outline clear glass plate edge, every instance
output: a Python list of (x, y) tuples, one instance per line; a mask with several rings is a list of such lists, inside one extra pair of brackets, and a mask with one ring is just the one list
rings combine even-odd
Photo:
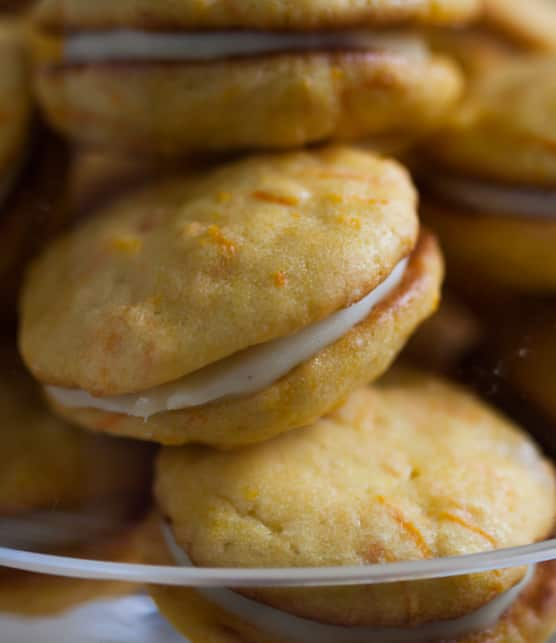
[(18, 550), (0, 547), (0, 566), (37, 573), (75, 578), (102, 580), (114, 580), (176, 586), (199, 587), (288, 587), (333, 586), (386, 583), (438, 578), (529, 565), (556, 559), (556, 539), (550, 539), (537, 544), (453, 557), (360, 566), (305, 568), (270, 568), (248, 569), (204, 568), (118, 563), (73, 558)]

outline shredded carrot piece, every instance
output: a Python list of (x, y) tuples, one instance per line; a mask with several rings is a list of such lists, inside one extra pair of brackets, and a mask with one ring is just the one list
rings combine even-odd
[(281, 288), (287, 285), (288, 279), (286, 273), (282, 271), (279, 271), (275, 273), (273, 277), (274, 281), (274, 285), (279, 288)]
[(449, 512), (443, 512), (442, 517), (463, 527), (473, 532), (478, 534), (484, 538), (488, 541), (494, 546), (498, 546), (497, 540), (489, 533), (485, 530), (478, 526), (466, 520), (462, 517), (456, 514)]
[(377, 496), (377, 501), (383, 506), (384, 506), (388, 513), (412, 538), (425, 557), (432, 557), (432, 553), (423, 535), (413, 523), (405, 517), (401, 511), (396, 507), (389, 504), (383, 496)]
[(294, 206), (299, 204), (299, 201), (296, 197), (284, 195), (279, 195), (264, 191), (255, 191), (252, 195), (255, 199), (272, 203), (280, 205), (289, 206)]
[(218, 226), (212, 225), (207, 229), (207, 233), (210, 239), (213, 243), (217, 244), (222, 254), (228, 257), (234, 257), (237, 253), (237, 247), (230, 239), (226, 238)]

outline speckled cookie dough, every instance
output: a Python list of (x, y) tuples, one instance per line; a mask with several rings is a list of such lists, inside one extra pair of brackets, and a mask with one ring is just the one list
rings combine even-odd
[[(57, 411), (90, 428), (177, 444), (192, 440), (227, 447), (259, 440), (311, 421), (340, 402), (354, 388), (383, 373), (419, 322), (437, 306), (443, 263), (433, 238), (419, 231), (415, 210), (416, 193), (405, 171), (398, 164), (362, 151), (334, 148), (313, 152), (250, 158), (206, 172), (165, 181), (124, 198), (54, 244), (33, 264), (23, 296), (20, 343), (27, 365), (46, 389)], [(233, 391), (214, 386), (224, 378), (233, 379), (238, 367), (246, 384)], [(272, 342), (281, 340), (279, 364), (272, 356)], [(192, 394), (182, 405), (174, 398), (185, 388)], [(74, 400), (71, 390), (87, 394), (82, 403)], [(261, 363), (250, 375), (244, 364)], [(302, 339), (303, 351), (289, 347)]]
[[(546, 538), (553, 529), (556, 505), (554, 472), (527, 435), (465, 391), (436, 378), (413, 371), (393, 371), (376, 386), (356, 391), (341, 408), (312, 425), (261, 444), (227, 453), (196, 446), (162, 450), (157, 466), (156, 497), (178, 543), (194, 565), (214, 567), (300, 567), (368, 564), (459, 555), (527, 544)], [(241, 594), (296, 616), (338, 626), (407, 627), (461, 617), (482, 607), (523, 578), (524, 569), (510, 569), (451, 578), (386, 585), (320, 589), (241, 589)]]
[(96, 0), (94, 6), (87, 0), (42, 0), (37, 10), (37, 21), (49, 29), (68, 28), (109, 29), (122, 28), (155, 28), (200, 29), (215, 28), (298, 29), (302, 30), (343, 26), (348, 27), (366, 24), (381, 24), (411, 20), (442, 23), (466, 20), (475, 16), (479, 8), (479, 0), (418, 0), (403, 3), (396, 0), (298, 0), (294, 3), (288, 0), (275, 0), (253, 3), (248, 0), (218, 0), (209, 2), (188, 0), (121, 0), (117, 3), (106, 0)]
[(423, 40), (407, 29), (417, 23), (461, 23), (476, 14), (478, 0), (398, 2), (225, 2), (131, 2), (94, 4), (72, 0), (62, 2), (42, 1), (34, 14), (34, 48), (38, 71), (36, 82), (38, 96), (50, 122), (60, 131), (85, 146), (118, 154), (168, 159), (210, 152), (259, 148), (283, 149), (319, 142), (366, 139), (377, 145), (394, 136), (407, 144), (441, 124), (463, 91), (460, 71), (449, 59), (430, 54)]

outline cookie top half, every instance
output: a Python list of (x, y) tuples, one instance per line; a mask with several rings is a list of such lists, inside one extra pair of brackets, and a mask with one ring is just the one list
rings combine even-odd
[(417, 242), (416, 194), (407, 173), (396, 163), (362, 151), (330, 147), (322, 151), (247, 158), (204, 173), (176, 177), (129, 195), (54, 243), (31, 267), (22, 298), (20, 345), (27, 364), (40, 382), (68, 388), (80, 388), (99, 396), (137, 392), (176, 379), (251, 346), (291, 334), (363, 298), (389, 275), (401, 260), (410, 254)]
[(479, 7), (479, 0), (417, 0), (410, 2), (401, 2), (393, 0), (300, 0), (293, 2), (286, 0), (273, 0), (253, 3), (246, 0), (219, 0), (212, 2), (188, 0), (121, 0), (116, 3), (109, 0), (98, 0), (92, 3), (88, 0), (43, 0), (37, 9), (36, 20), (46, 28), (111, 29), (117, 28), (188, 29), (224, 28), (293, 29), (335, 28), (417, 21), (431, 23), (442, 23), (466, 20), (475, 15)]
[(433, 160), (443, 164), (446, 169), (481, 178), (492, 179), (503, 182), (552, 187), (556, 185), (556, 57), (552, 56), (509, 59), (506, 64), (499, 64), (487, 69), (475, 79), (464, 102), (445, 129), (431, 140), (425, 150)]
[[(359, 565), (460, 555), (526, 544), (545, 538), (553, 528), (556, 508), (555, 483), (552, 468), (543, 458), (529, 437), (469, 394), (445, 382), (419, 372), (403, 371), (391, 373), (378, 385), (354, 393), (341, 408), (311, 426), (252, 447), (225, 453), (199, 447), (163, 450), (158, 461), (156, 495), (178, 543), (195, 565), (223, 567), (287, 567)], [(462, 616), (486, 603), (517, 582), (519, 569), (405, 584), (403, 588), (388, 585), (302, 590), (254, 590), (248, 595), (298, 616), (336, 625), (405, 626)]]

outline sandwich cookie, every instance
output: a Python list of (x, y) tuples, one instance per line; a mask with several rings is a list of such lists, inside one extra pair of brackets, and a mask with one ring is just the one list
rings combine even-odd
[(455, 58), (468, 74), (482, 73), (487, 67), (502, 63), (513, 57), (518, 57), (528, 53), (556, 53), (556, 3), (552, 0), (484, 0), (484, 9), (481, 20), (464, 29), (431, 28), (426, 31), (428, 41), (433, 51)]
[[(423, 643), (423, 639), (418, 638), (421, 632), (427, 642), (444, 639), (440, 628), (414, 628), (402, 630), (365, 628), (368, 633), (358, 637), (354, 627), (346, 628), (324, 626), (288, 615), (241, 597), (233, 597), (233, 602), (219, 603), (216, 592), (200, 592), (185, 588), (150, 587), (150, 592), (165, 617), (193, 643), (203, 643), (208, 640), (213, 643), (312, 643), (316, 641), (338, 643), (343, 640), (353, 643), (360, 641), (364, 643)], [(499, 643), (509, 641), (517, 643), (546, 643), (556, 630), (556, 562), (540, 564), (510, 595), (503, 596), (499, 604), (507, 609), (496, 622), (488, 618), (494, 624), (470, 634), (449, 639), (454, 643)], [(267, 618), (268, 622), (279, 623), (286, 619), (290, 625), (287, 629), (281, 628), (278, 636), (265, 633), (270, 629), (278, 630), (277, 626), (260, 628), (248, 619), (251, 614), (260, 623), (259, 618)], [(463, 624), (463, 629), (477, 622), (477, 615), (471, 615)], [(440, 634), (440, 639), (429, 638)], [(233, 609), (241, 604), (241, 610)]]
[(256, 148), (286, 148), (333, 140), (369, 139), (379, 145), (383, 138), (411, 139), (437, 125), (461, 95), (461, 74), (449, 60), (431, 54), (420, 37), (398, 30), (384, 32), (384, 26), (467, 21), (476, 12), (479, 0), (422, 0), (402, 4), (398, 0), (370, 1), (318, 1), (258, 3), (220, 0), (209, 3), (144, 1), (88, 3), (77, 0), (45, 0), (36, 8), (34, 23), (38, 96), (52, 125), (81, 144), (115, 153), (164, 158), (204, 152)]
[[(34, 382), (25, 372), (14, 351), (4, 343), (1, 349), (2, 367), (0, 378), (0, 408), (2, 448), (0, 452), (0, 546), (80, 557), (139, 562), (144, 530), (142, 523), (148, 497), (151, 475), (151, 450), (145, 445), (87, 433), (64, 424), (48, 412)], [(94, 596), (120, 588), (120, 584), (66, 581), (4, 569), (0, 571), (0, 611), (39, 612), (60, 609), (87, 596)]]
[(491, 68), (475, 78), (465, 102), (446, 128), (431, 140), (423, 150), (431, 161), (423, 180), (423, 217), (438, 234), (446, 253), (451, 277), (469, 287), (470, 283), (532, 293), (553, 293), (556, 289), (556, 265), (553, 260), (556, 232), (556, 57), (543, 57), (510, 61)]
[[(157, 464), (155, 494), (171, 530), (169, 539), (177, 564), (214, 567), (260, 568), (359, 565), (462, 555), (533, 543), (549, 536), (554, 526), (556, 503), (554, 472), (529, 437), (462, 389), (419, 372), (393, 370), (380, 384), (353, 393), (342, 407), (312, 425), (263, 443), (230, 452), (219, 452), (199, 445), (161, 451)], [(199, 631), (217, 632), (223, 641), (337, 642), (474, 640), (470, 634), (492, 632), (509, 626), (502, 619), (514, 602), (518, 613), (546, 609), (539, 590), (554, 584), (541, 568), (500, 570), (435, 580), (333, 588), (267, 588), (210, 591), (198, 590), (197, 604), (210, 603), (212, 608), (190, 609), (180, 602), (195, 594), (189, 590), (152, 590), (161, 609), (193, 642), (205, 640)], [(551, 599), (550, 626), (556, 621), (555, 602)], [(211, 609), (217, 609), (219, 619), (213, 622)]]
[[(74, 578), (58, 577), (14, 570), (0, 567), (0, 619), (4, 615), (15, 615), (30, 619), (53, 617), (66, 612), (72, 608), (94, 601), (133, 594), (141, 590), (137, 584), (121, 581), (96, 581)], [(154, 528), (151, 518), (136, 522), (112, 534), (109, 538), (104, 537), (86, 544), (76, 545), (53, 553), (71, 557), (120, 563), (148, 563)], [(39, 534), (44, 529), (43, 524), (34, 526)]]
[(395, 162), (358, 150), (331, 148), (314, 152), (254, 157), (204, 172), (165, 180), (124, 198), (50, 246), (30, 270), (22, 299), (21, 348), (27, 365), (40, 382), (57, 413), (91, 429), (173, 444), (195, 441), (226, 448), (262, 440), (313, 421), (339, 404), (352, 390), (383, 373), (412, 333), (437, 305), (443, 262), (433, 238), (418, 226), (415, 191), (405, 170)]

